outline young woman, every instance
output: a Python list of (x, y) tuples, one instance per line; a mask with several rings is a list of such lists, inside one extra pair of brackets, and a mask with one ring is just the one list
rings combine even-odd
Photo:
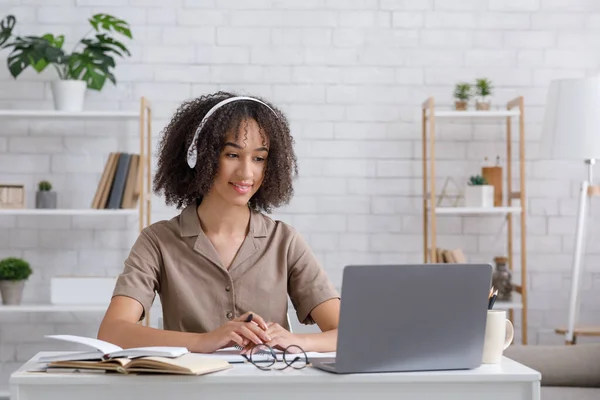
[[(298, 170), (288, 123), (283, 113), (266, 101), (253, 97), (239, 97), (229, 93), (220, 92), (183, 103), (163, 132), (154, 182), (155, 191), (164, 195), (167, 204), (182, 209), (181, 213), (170, 220), (157, 222), (143, 229), (131, 250), (114, 290), (113, 297), (99, 329), (98, 338), (126, 348), (145, 346), (183, 346), (194, 352), (206, 353), (237, 344), (248, 350), (253, 344), (265, 344), (280, 350), (295, 344), (305, 351), (336, 351), (339, 310), (339, 296), (303, 238), (290, 226), (265, 215), (290, 200), (293, 193), (292, 181)], [(139, 325), (151, 306), (156, 292), (160, 295), (163, 311), (164, 331)], [(293, 304), (299, 321), (305, 324), (317, 324), (322, 332), (311, 334), (292, 334), (287, 323), (288, 294)]]

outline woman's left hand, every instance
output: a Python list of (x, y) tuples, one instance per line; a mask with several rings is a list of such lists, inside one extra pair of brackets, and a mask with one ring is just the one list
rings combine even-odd
[[(301, 337), (290, 332), (277, 323), (270, 322), (266, 324), (268, 328), (266, 334), (270, 337), (270, 341), (263, 343), (274, 349), (285, 350), (288, 346), (294, 345), (303, 348)], [(254, 344), (250, 344), (243, 349), (241, 353), (246, 354), (250, 351)], [(289, 353), (297, 353), (301, 351), (296, 346), (289, 349)]]

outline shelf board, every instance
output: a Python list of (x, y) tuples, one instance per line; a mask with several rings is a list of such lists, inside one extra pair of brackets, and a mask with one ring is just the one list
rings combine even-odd
[(137, 214), (139, 210), (136, 208), (134, 209), (0, 209), (0, 215), (79, 215), (100, 216), (123, 215), (133, 215)]
[(0, 313), (31, 312), (104, 312), (108, 309), (108, 304), (77, 305), (77, 304), (72, 305), (64, 304), (66, 305), (44, 304), (22, 304), (20, 305), (0, 305)]
[(470, 111), (458, 111), (448, 109), (450, 110), (434, 110), (434, 116), (437, 118), (488, 118), (511, 117), (517, 117), (521, 115), (518, 109), (508, 110), (501, 110), (479, 111), (474, 110)]
[(435, 210), (436, 214), (443, 215), (492, 215), (512, 213), (516, 213), (521, 212), (521, 207), (516, 207), (493, 207), (489, 208), (477, 207), (436, 207)]
[(128, 119), (139, 118), (140, 114), (139, 112), (129, 111), (119, 111), (117, 110), (113, 111), (109, 110), (105, 111), (91, 111), (71, 112), (51, 110), (39, 110), (31, 109), (33, 110), (13, 109), (4, 109), (0, 111), (0, 117), (9, 117), (20, 118), (24, 117), (31, 118), (86, 118), (90, 119), (99, 118), (108, 118), (115, 119), (113, 118)]

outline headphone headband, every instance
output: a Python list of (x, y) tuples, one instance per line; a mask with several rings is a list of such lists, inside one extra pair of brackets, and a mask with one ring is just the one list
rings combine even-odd
[(209, 117), (213, 114), (221, 107), (227, 104), (235, 101), (244, 100), (254, 101), (260, 103), (264, 105), (268, 108), (277, 116), (279, 115), (275, 112), (272, 108), (262, 101), (251, 97), (241, 96), (237, 96), (226, 99), (218, 103), (209, 110), (203, 118), (195, 132), (191, 143), (188, 149), (187, 154), (187, 162), (190, 168), (195, 168), (197, 161), (197, 151), (196, 142), (200, 133), (202, 129)]

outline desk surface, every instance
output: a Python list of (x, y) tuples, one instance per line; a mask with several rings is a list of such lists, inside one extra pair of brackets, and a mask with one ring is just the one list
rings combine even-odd
[[(514, 382), (540, 382), (541, 374), (534, 370), (507, 358), (503, 358), (501, 364), (491, 365), (484, 365), (472, 370), (431, 371), (421, 372), (354, 374), (341, 375), (333, 374), (309, 367), (299, 370), (288, 369), (284, 371), (263, 371), (250, 364), (234, 364), (233, 368), (227, 370), (201, 376), (159, 375), (134, 375), (91, 373), (52, 373), (26, 372), (36, 366), (38, 357), (55, 353), (52, 352), (40, 352), (10, 376), (10, 385), (79, 385), (94, 384), (129, 385), (133, 383), (157, 385), (179, 382), (200, 382), (204, 385), (213, 383), (218, 384), (233, 381), (237, 384), (250, 383), (258, 383), (263, 379), (271, 384), (302, 383), (346, 382), (383, 383), (387, 382), (402, 383), (424, 383), (429, 382), (442, 383), (446, 382), (461, 383)], [(277, 380), (273, 380), (274, 375), (278, 376)]]

